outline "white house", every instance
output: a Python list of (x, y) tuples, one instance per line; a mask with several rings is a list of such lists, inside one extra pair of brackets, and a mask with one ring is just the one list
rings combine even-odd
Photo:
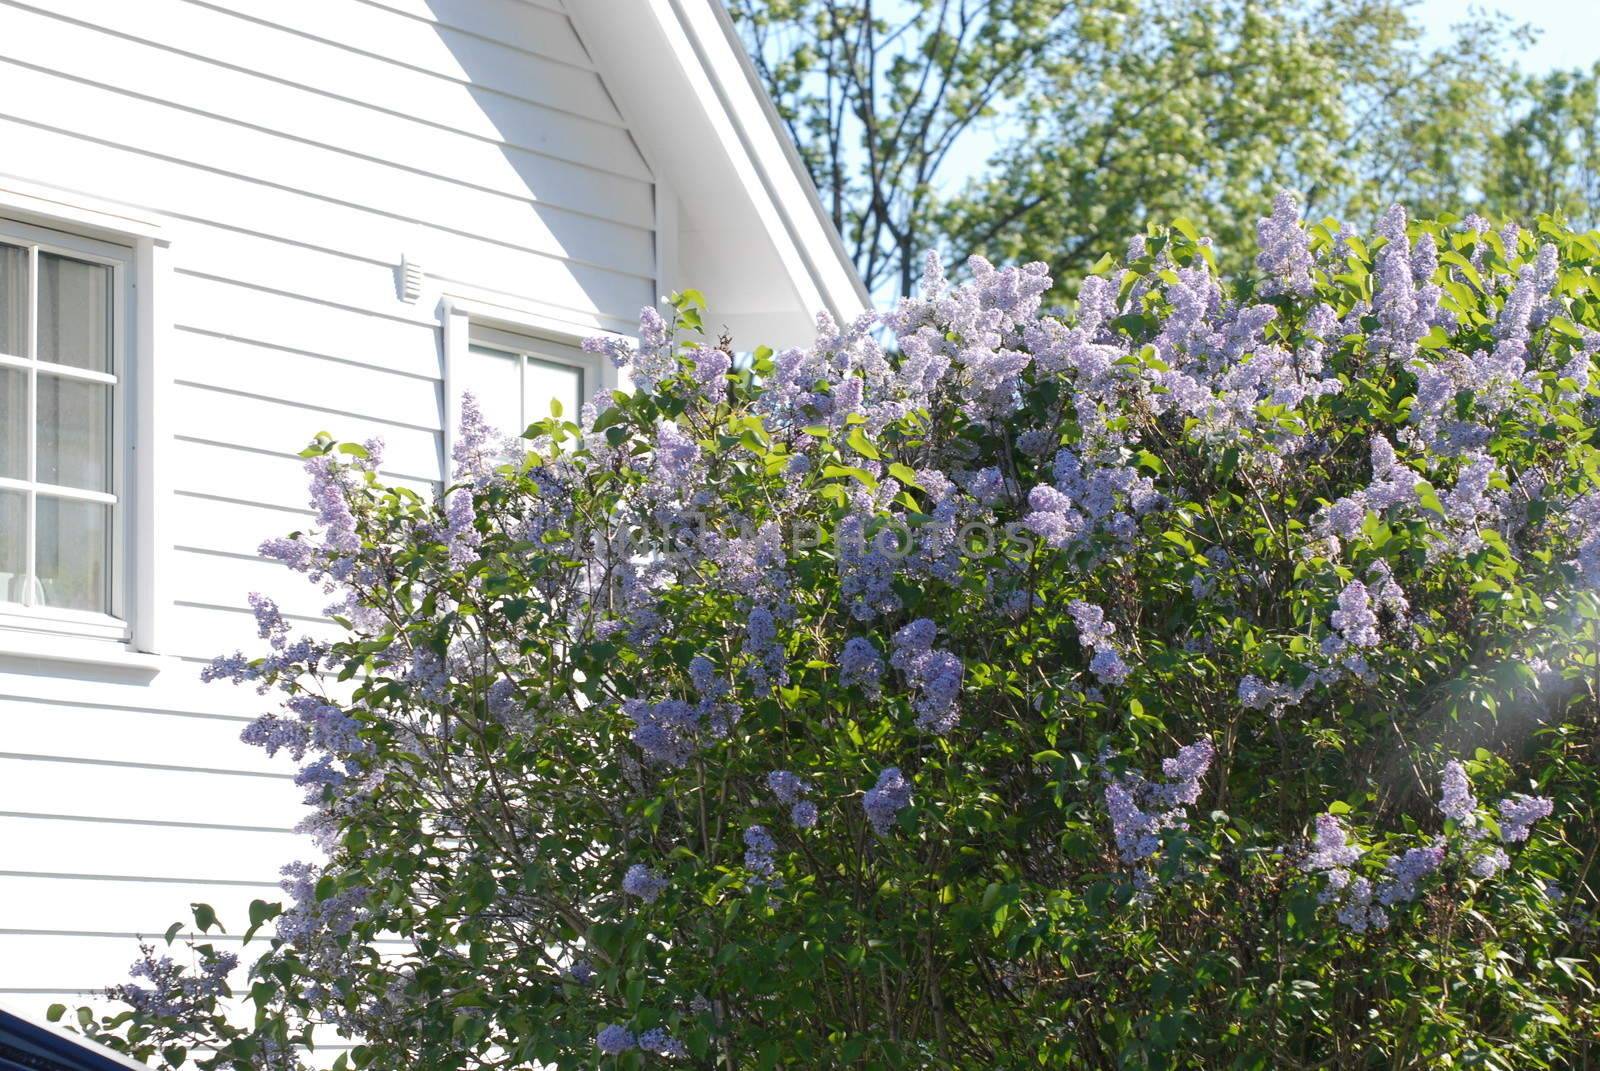
[(321, 594), (255, 552), (260, 542), (307, 523), (299, 450), (314, 433), (387, 440), (388, 477), (425, 487), (441, 479), (444, 439), (462, 389), (475, 386), (509, 425), (557, 395), (577, 400), (608, 380), (575, 346), (586, 334), (636, 332), (638, 308), (683, 285), (699, 288), (742, 348), (801, 341), (815, 313), (855, 314), (866, 298), (716, 0), (0, 0), (0, 1002), (31, 1011), (123, 979), (139, 934), (158, 935), (194, 901), (209, 901), (236, 934), (250, 899), (274, 896), (278, 868), (309, 850), (290, 830), (302, 811), (287, 769), (237, 741), (242, 725), (270, 704), (249, 688), (199, 684), (198, 669), (214, 654), (257, 645), (245, 596), (267, 592), (309, 629), (321, 627)]

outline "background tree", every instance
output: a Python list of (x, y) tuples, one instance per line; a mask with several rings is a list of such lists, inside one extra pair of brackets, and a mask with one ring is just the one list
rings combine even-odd
[(1076, 7), (1112, 8), (1121, 0), (861, 0), (734, 0), (727, 6), (745, 31), (753, 57), (869, 290), (910, 294), (922, 253), (940, 240), (934, 217), (940, 183), (949, 182), (954, 155), (973, 126), (1026, 88), (1038, 64), (1069, 40), (1062, 33), (1064, 15)]
[(909, 294), (923, 249), (937, 246), (958, 263), (972, 252), (1007, 261), (1043, 259), (1059, 279), (1077, 279), (1096, 257), (1142, 229), (1145, 219), (1185, 215), (1216, 239), (1225, 267), (1238, 267), (1247, 253), (1246, 230), (1283, 186), (1301, 191), (1310, 212), (1370, 223), (1382, 207), (1399, 200), (1428, 215), (1453, 210), (1526, 218), (1548, 210), (1587, 224), (1595, 204), (1592, 161), (1596, 120), (1592, 77), (1567, 72), (1532, 80), (1511, 63), (1527, 35), (1503, 19), (1476, 18), (1445, 48), (1429, 49), (1408, 0), (1062, 0), (868, 3), (798, 0), (773, 4), (744, 0), (733, 5), (758, 64), (869, 287), (879, 294)]

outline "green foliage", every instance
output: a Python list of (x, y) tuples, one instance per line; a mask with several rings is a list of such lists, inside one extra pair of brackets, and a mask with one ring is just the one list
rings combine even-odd
[[(796, 381), (793, 356), (758, 352), (750, 367), (704, 379), (725, 354), (689, 342), (651, 390), (616, 393), (600, 413), (540, 421), (492, 472), (470, 464), (443, 504), (380, 483), (371, 466), (321, 441), (309, 452), (350, 509), (354, 543), (319, 552), (350, 563), (348, 629), (329, 649), (257, 661), (255, 675), (352, 718), (359, 739), (325, 746), (350, 772), (319, 793), (332, 864), (307, 879), (252, 974), (253, 1025), (229, 1027), (208, 999), (191, 1019), (139, 1010), (84, 1027), (148, 1061), (212, 1046), (201, 1067), (281, 1067), (289, 1047), (329, 1023), (361, 1039), (341, 1068), (647, 1067), (667, 1059), (595, 1049), (604, 1027), (669, 1031), (690, 1067), (1180, 1069), (1583, 1068), (1596, 1058), (1596, 856), (1600, 849), (1600, 599), (1581, 569), (1569, 509), (1600, 488), (1592, 332), (1600, 327), (1600, 244), (1546, 221), (1536, 236), (1414, 225), (1437, 244), (1443, 312), (1406, 360), (1383, 307), (1384, 241), (1368, 246), (1327, 220), (1312, 227), (1309, 294), (1248, 277), (1206, 316), (1272, 313), (1230, 359), (1208, 335), (1174, 346), (1168, 332), (1213, 252), (1188, 223), (1150, 231), (1132, 261), (1101, 276), (1116, 313), (1092, 330), (1117, 390), (1042, 357), (1080, 321), (1029, 321), (1007, 338), (1035, 357), (995, 404), (975, 380), (982, 318), (959, 316), (978, 288), (906, 311), (901, 337), (964, 355), (926, 394), (898, 393), (908, 356), (884, 356), (864, 333), (819, 342), (831, 375)], [(1416, 898), (1397, 898), (1385, 930), (1342, 926), (1304, 859), (1316, 816), (1337, 815), (1364, 853), (1351, 869), (1377, 881), (1406, 849), (1480, 843), (1435, 808), (1440, 767), (1459, 757), (1484, 801), (1534, 791), (1555, 805), (1499, 875), (1478, 876), (1453, 855)], [(1455, 396), (1447, 414), (1469, 423), (1506, 513), (1462, 522), (1463, 455), (1425, 443), (1418, 378), (1439, 361), (1484, 359), (1515, 323), (1512, 280), (1534, 277), (1538, 243), (1551, 244), (1555, 268), (1528, 336), (1526, 376)], [(1161, 490), (1162, 504), (1051, 547), (1030, 527), (1029, 492), (1053, 483), (1056, 450), (1084, 450), (1097, 438)], [(945, 733), (918, 726), (919, 689), (887, 668), (880, 693), (841, 678), (845, 641), (865, 637), (887, 652), (903, 624), (926, 617), (963, 666), (959, 724)], [(938, 538), (950, 481), (994, 469), (1001, 484), (974, 528), (893, 574), (893, 607), (853, 613), (850, 525)], [(1217, 755), (1190, 810), (1136, 861), (1114, 839), (1106, 790), (1203, 738)], [(1226, 378), (1288, 353), (1339, 389), (1230, 411), (1161, 409), (1177, 360)], [(1404, 588), (1409, 609), (1380, 623), (1359, 667), (1327, 661), (1340, 594), (1381, 562)], [(1327, 506), (1369, 486), (1372, 442), (1395, 441), (1416, 509), (1370, 509), (1341, 541), (1326, 535)], [(636, 702), (713, 703), (682, 756), (652, 765)], [(1124, 681), (1096, 679), (1074, 601), (1101, 605), (1132, 668)], [(802, 776), (821, 813), (813, 829), (790, 824), (767, 779), (777, 769)], [(890, 765), (912, 782), (911, 802), (875, 830), (865, 799)], [(1271, 710), (1240, 702), (1247, 676), (1293, 688), (1320, 669), (1327, 678)], [(779, 589), (786, 604), (775, 674), (752, 621)], [(666, 880), (659, 897), (624, 894), (635, 865)], [(747, 851), (750, 825), (772, 831), (771, 874)], [(1005, 303), (1027, 279), (1013, 273), (982, 293)], [(252, 933), (279, 913), (262, 903), (249, 911)], [(1325, 304), (1339, 330), (1311, 330)]]

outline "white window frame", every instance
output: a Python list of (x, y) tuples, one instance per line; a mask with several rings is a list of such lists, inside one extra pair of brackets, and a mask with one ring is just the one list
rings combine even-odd
[[(0, 489), (24, 494), (24, 578), (36, 577), (38, 548), (37, 505), (40, 496), (111, 506), (108, 537), (109, 611), (90, 611), (32, 603), (25, 585), (22, 602), (9, 601), (8, 593), (0, 593), (0, 626), (24, 621), (65, 628), (108, 639), (125, 639), (130, 600), (126, 594), (128, 534), (132, 527), (125, 523), (130, 446), (128, 431), (133, 422), (130, 399), (136, 396), (135, 372), (128, 364), (133, 249), (10, 220), (0, 215), (0, 242), (27, 250), (27, 353), (21, 356), (0, 354), (0, 366), (27, 374), (29, 407), (25, 454), (35, 478), (16, 479), (0, 475)], [(111, 268), (111, 371), (106, 373), (38, 359), (40, 258), (47, 253)], [(111, 388), (110, 425), (107, 429), (109, 452), (109, 491), (94, 491), (37, 480), (39, 379), (43, 373), (62, 379), (105, 386)]]
[[(585, 338), (602, 335), (636, 342), (636, 337), (602, 327), (575, 324), (530, 307), (447, 293), (441, 298), (440, 315), (443, 331), (443, 391), (442, 470), (446, 484), (451, 471), (454, 441), (461, 422), (459, 371), (469, 346), (479, 345), (551, 363), (580, 367), (584, 372), (583, 402), (587, 402), (597, 390), (626, 388), (626, 382), (609, 360), (580, 350)], [(563, 418), (577, 421), (577, 413), (564, 413)], [(523, 429), (499, 429), (517, 435)]]
[[(12, 178), (0, 178), (0, 235), (53, 252), (114, 266), (113, 374), (116, 378), (112, 430), (112, 614), (0, 602), (0, 657), (84, 663), (151, 671), (160, 670), (165, 661), (150, 655), (160, 649), (164, 618), (158, 561), (161, 542), (159, 500), (167, 482), (160, 457), (165, 451), (164, 437), (156, 434), (156, 415), (165, 410), (167, 372), (156, 360), (167, 331), (164, 306), (170, 237), (162, 221), (110, 202)], [(62, 497), (104, 498), (69, 489)], [(37, 424), (30, 413), (30, 450)], [(30, 311), (30, 332), (35, 332), (36, 313)], [(66, 375), (98, 379), (68, 369)]]

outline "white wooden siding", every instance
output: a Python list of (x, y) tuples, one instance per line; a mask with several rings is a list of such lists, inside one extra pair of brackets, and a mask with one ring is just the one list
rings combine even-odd
[(0, 175), (137, 208), (169, 220), (171, 269), (160, 297), (174, 323), (158, 359), (172, 386), (157, 430), (167, 444), (162, 571), (165, 670), (146, 671), (0, 656), (0, 998), (33, 1009), (120, 982), (138, 952), (133, 935), (158, 936), (196, 901), (211, 902), (236, 935), (252, 898), (275, 899), (279, 867), (315, 851), (291, 829), (304, 813), (290, 766), (239, 743), (239, 731), (274, 702), (248, 687), (198, 684), (198, 669), (214, 654), (259, 647), (245, 595), (269, 593), (304, 631), (327, 634), (324, 594), (256, 554), (261, 541), (311, 524), (299, 451), (314, 433), (386, 440), (385, 477), (425, 491), (441, 476), (441, 353), (436, 308), (399, 300), (396, 271), (402, 255), (421, 264), (430, 278), (534, 303), (568, 322), (627, 326), (655, 295), (657, 263), (654, 179), (559, 0), (37, 0), (0, 0)]

